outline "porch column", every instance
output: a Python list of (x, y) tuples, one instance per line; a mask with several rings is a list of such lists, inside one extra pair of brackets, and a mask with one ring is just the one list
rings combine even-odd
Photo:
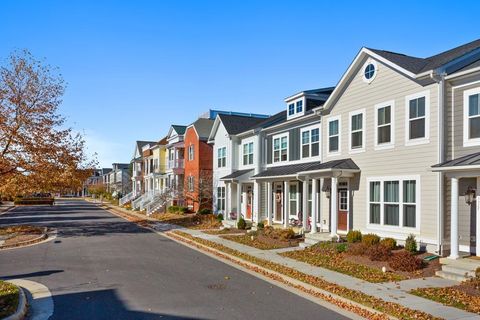
[(476, 256), (480, 258), (480, 177), (477, 177), (477, 186), (476, 191), (477, 195), (476, 200)]
[(331, 227), (330, 229), (332, 237), (337, 235), (337, 219), (338, 215), (337, 204), (337, 177), (332, 177), (331, 180), (331, 192), (330, 196), (331, 202), (331, 222), (330, 220)]
[(243, 186), (242, 183), (239, 182), (237, 185), (237, 195), (236, 199), (237, 203), (237, 222), (238, 222), (241, 216), (241, 208), (242, 190)]
[(267, 213), (268, 225), (271, 226), (272, 226), (273, 222), (272, 203), (272, 182), (267, 182)]
[(302, 223), (304, 231), (308, 230), (308, 201), (309, 181), (309, 177), (306, 177), (304, 181), (303, 180), (302, 195)]
[(284, 203), (283, 208), (284, 212), (284, 219), (283, 224), (285, 228), (287, 228), (289, 224), (289, 181), (284, 181)]
[(253, 221), (257, 223), (260, 221), (260, 183), (256, 181), (254, 182), (253, 197), (253, 204), (252, 223)]
[(450, 240), (451, 248), (449, 259), (459, 259), (459, 252), (458, 229), (458, 195), (459, 197), (458, 190), (458, 178), (452, 176), (451, 181), (451, 230), (450, 234), (451, 242)]
[(316, 179), (312, 179), (312, 211), (311, 226), (310, 233), (313, 234), (317, 232), (317, 212), (318, 208), (317, 189), (318, 180)]
[(232, 199), (231, 201), (232, 190), (231, 183), (227, 183), (226, 181), (225, 196), (225, 208), (224, 217), (229, 215), (229, 214), (231, 211), (231, 207)]

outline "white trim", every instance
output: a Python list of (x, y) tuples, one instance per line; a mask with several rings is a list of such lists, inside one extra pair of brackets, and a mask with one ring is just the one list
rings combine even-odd
[[(287, 104), (287, 121), (293, 119), (303, 116), (305, 113), (306, 105), (306, 101), (305, 97), (302, 96), (301, 98), (293, 100), (288, 101)], [(297, 109), (297, 103), (299, 102), (302, 101), (302, 111), (298, 112)], [(290, 115), (289, 110), (289, 105), (290, 105), (293, 104), (294, 106), (294, 113)]]
[[(289, 145), (290, 147), (289, 140), (289, 131), (285, 132), (272, 136), (272, 164), (285, 163), (287, 163), (289, 160)], [(287, 139), (287, 145), (286, 149), (287, 153), (287, 159), (283, 161), (281, 159), (281, 149), (282, 151), (281, 143), (281, 139), (284, 137), (288, 138)], [(279, 148), (280, 153), (279, 157), (279, 161), (274, 161), (275, 155), (275, 145), (274, 140), (276, 139), (280, 139), (280, 150)]]
[[(375, 79), (378, 72), (378, 67), (377, 62), (373, 59), (369, 58), (371, 59), (367, 59), (367, 60), (364, 64), (361, 70), (362, 72), (362, 79), (365, 83), (369, 84)], [(369, 79), (366, 78), (365, 74), (365, 70), (368, 65), (370, 65), (370, 64), (374, 66), (374, 72), (373, 76)]]
[[(366, 146), (366, 109), (364, 108), (362, 109), (361, 109), (349, 112), (349, 120), (348, 125), (349, 131), (348, 131), (349, 136), (348, 140), (349, 140), (349, 154), (365, 152)], [(362, 114), (362, 146), (359, 148), (352, 149), (352, 117), (359, 114)]]
[[(394, 99), (389, 101), (383, 102), (375, 105), (374, 108), (375, 115), (375, 120), (374, 125), (375, 123), (374, 144), (374, 150), (381, 150), (390, 149), (394, 148), (395, 144), (395, 103)], [(390, 117), (390, 142), (386, 143), (378, 144), (378, 109), (382, 108), (391, 106)]]
[[(404, 176), (391, 176), (367, 177), (366, 182), (367, 183), (366, 190), (366, 228), (373, 231), (381, 231), (394, 232), (403, 234), (407, 234), (411, 233), (420, 234), (421, 213), (421, 186), (420, 175), (408, 175)], [(399, 199), (398, 203), (399, 207), (399, 226), (384, 225), (384, 181), (399, 181)], [(415, 228), (403, 226), (403, 209), (404, 205), (403, 196), (403, 181), (408, 180), (416, 180), (416, 192), (415, 199), (416, 197)], [(380, 182), (380, 224), (374, 224), (370, 223), (370, 182)]]
[[(430, 136), (430, 90), (426, 90), (421, 92), (409, 95), (405, 97), (405, 146), (411, 146), (416, 145), (425, 144), (430, 142), (429, 138)], [(411, 121), (409, 113), (409, 109), (410, 101), (416, 99), (421, 98), (425, 96), (425, 117), (424, 115), (425, 123), (425, 133), (423, 138), (410, 139), (410, 121)]]
[[(327, 124), (326, 128), (327, 132), (326, 137), (327, 141), (326, 142), (327, 148), (326, 153), (327, 157), (332, 156), (336, 156), (341, 154), (341, 115), (336, 115), (338, 116), (332, 116), (327, 118)], [(338, 150), (336, 151), (330, 152), (330, 137), (329, 126), (330, 122), (334, 122), (332, 121), (338, 121), (338, 131), (337, 135), (333, 135), (338, 137)]]
[[(252, 168), (258, 160), (255, 156), (255, 144), (254, 139), (255, 138), (251, 137), (241, 141), (240, 146), (240, 150), (239, 154), (240, 156), (239, 163), (239, 167), (244, 168)], [(249, 163), (245, 164), (244, 161), (244, 157), (246, 154), (244, 154), (244, 146), (251, 144), (252, 144), (252, 152), (247, 154), (247, 155), (252, 155), (252, 163)]]
[[(321, 148), (322, 150), (321, 132), (320, 123), (316, 123), (316, 124), (301, 128), (300, 131), (300, 143), (299, 141), (300, 149), (300, 159), (302, 160), (306, 159), (313, 160), (320, 158), (321, 160)], [(312, 139), (311, 131), (315, 129), (318, 129), (318, 134), (319, 154), (316, 156), (312, 156)], [(307, 157), (303, 157), (303, 132), (307, 132), (308, 130), (309, 134), (309, 156)]]
[[(289, 219), (294, 218), (298, 218), (298, 213), (300, 210), (299, 205), (301, 201), (300, 201), (299, 182), (297, 181), (289, 181), (289, 192), (287, 196), (288, 200), (288, 209)], [(295, 185), (296, 187), (295, 199), (293, 200), (290, 198), (290, 194), (292, 185)], [(296, 210), (295, 214), (292, 214), (290, 210), (290, 203), (294, 201), (295, 201), (296, 205), (295, 211)]]
[(472, 138), (474, 139), (469, 138), (469, 97), (473, 95), (478, 94), (480, 95), (480, 87), (479, 87), (463, 91), (463, 147), (465, 147), (480, 146), (480, 138)]
[[(227, 147), (225, 146), (219, 146), (216, 148), (215, 157), (215, 167), (218, 168), (226, 168), (227, 166)], [(221, 149), (225, 149), (225, 157), (222, 156), (221, 158), (219, 156), (219, 150)], [(222, 159), (225, 158), (225, 165), (219, 166), (218, 163), (219, 159), (221, 159)]]

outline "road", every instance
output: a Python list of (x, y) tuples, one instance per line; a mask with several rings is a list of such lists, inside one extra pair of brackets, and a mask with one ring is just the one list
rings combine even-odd
[(53, 206), (21, 207), (0, 216), (0, 225), (13, 224), (29, 224), (53, 227), (59, 231), (55, 240), (28, 247), (0, 252), (0, 279), (26, 279), (38, 282), (48, 287), (52, 293), (54, 304), (54, 313), (51, 319), (251, 319), (344, 319), (345, 317), (331, 310), (263, 280), (124, 220), (90, 203), (80, 200), (64, 200)]

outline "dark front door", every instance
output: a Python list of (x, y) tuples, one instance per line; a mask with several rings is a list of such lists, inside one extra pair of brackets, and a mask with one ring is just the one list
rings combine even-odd
[(275, 220), (278, 221), (282, 221), (282, 209), (283, 193), (282, 186), (281, 184), (277, 184), (275, 187), (275, 196), (274, 200), (275, 204)]
[(339, 189), (338, 192), (338, 230), (346, 231), (348, 228), (348, 189)]

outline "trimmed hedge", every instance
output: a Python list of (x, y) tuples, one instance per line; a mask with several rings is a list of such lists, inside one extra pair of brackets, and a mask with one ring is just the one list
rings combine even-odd
[(14, 200), (14, 205), (53, 205), (54, 203), (54, 199), (52, 198), (18, 198)]

